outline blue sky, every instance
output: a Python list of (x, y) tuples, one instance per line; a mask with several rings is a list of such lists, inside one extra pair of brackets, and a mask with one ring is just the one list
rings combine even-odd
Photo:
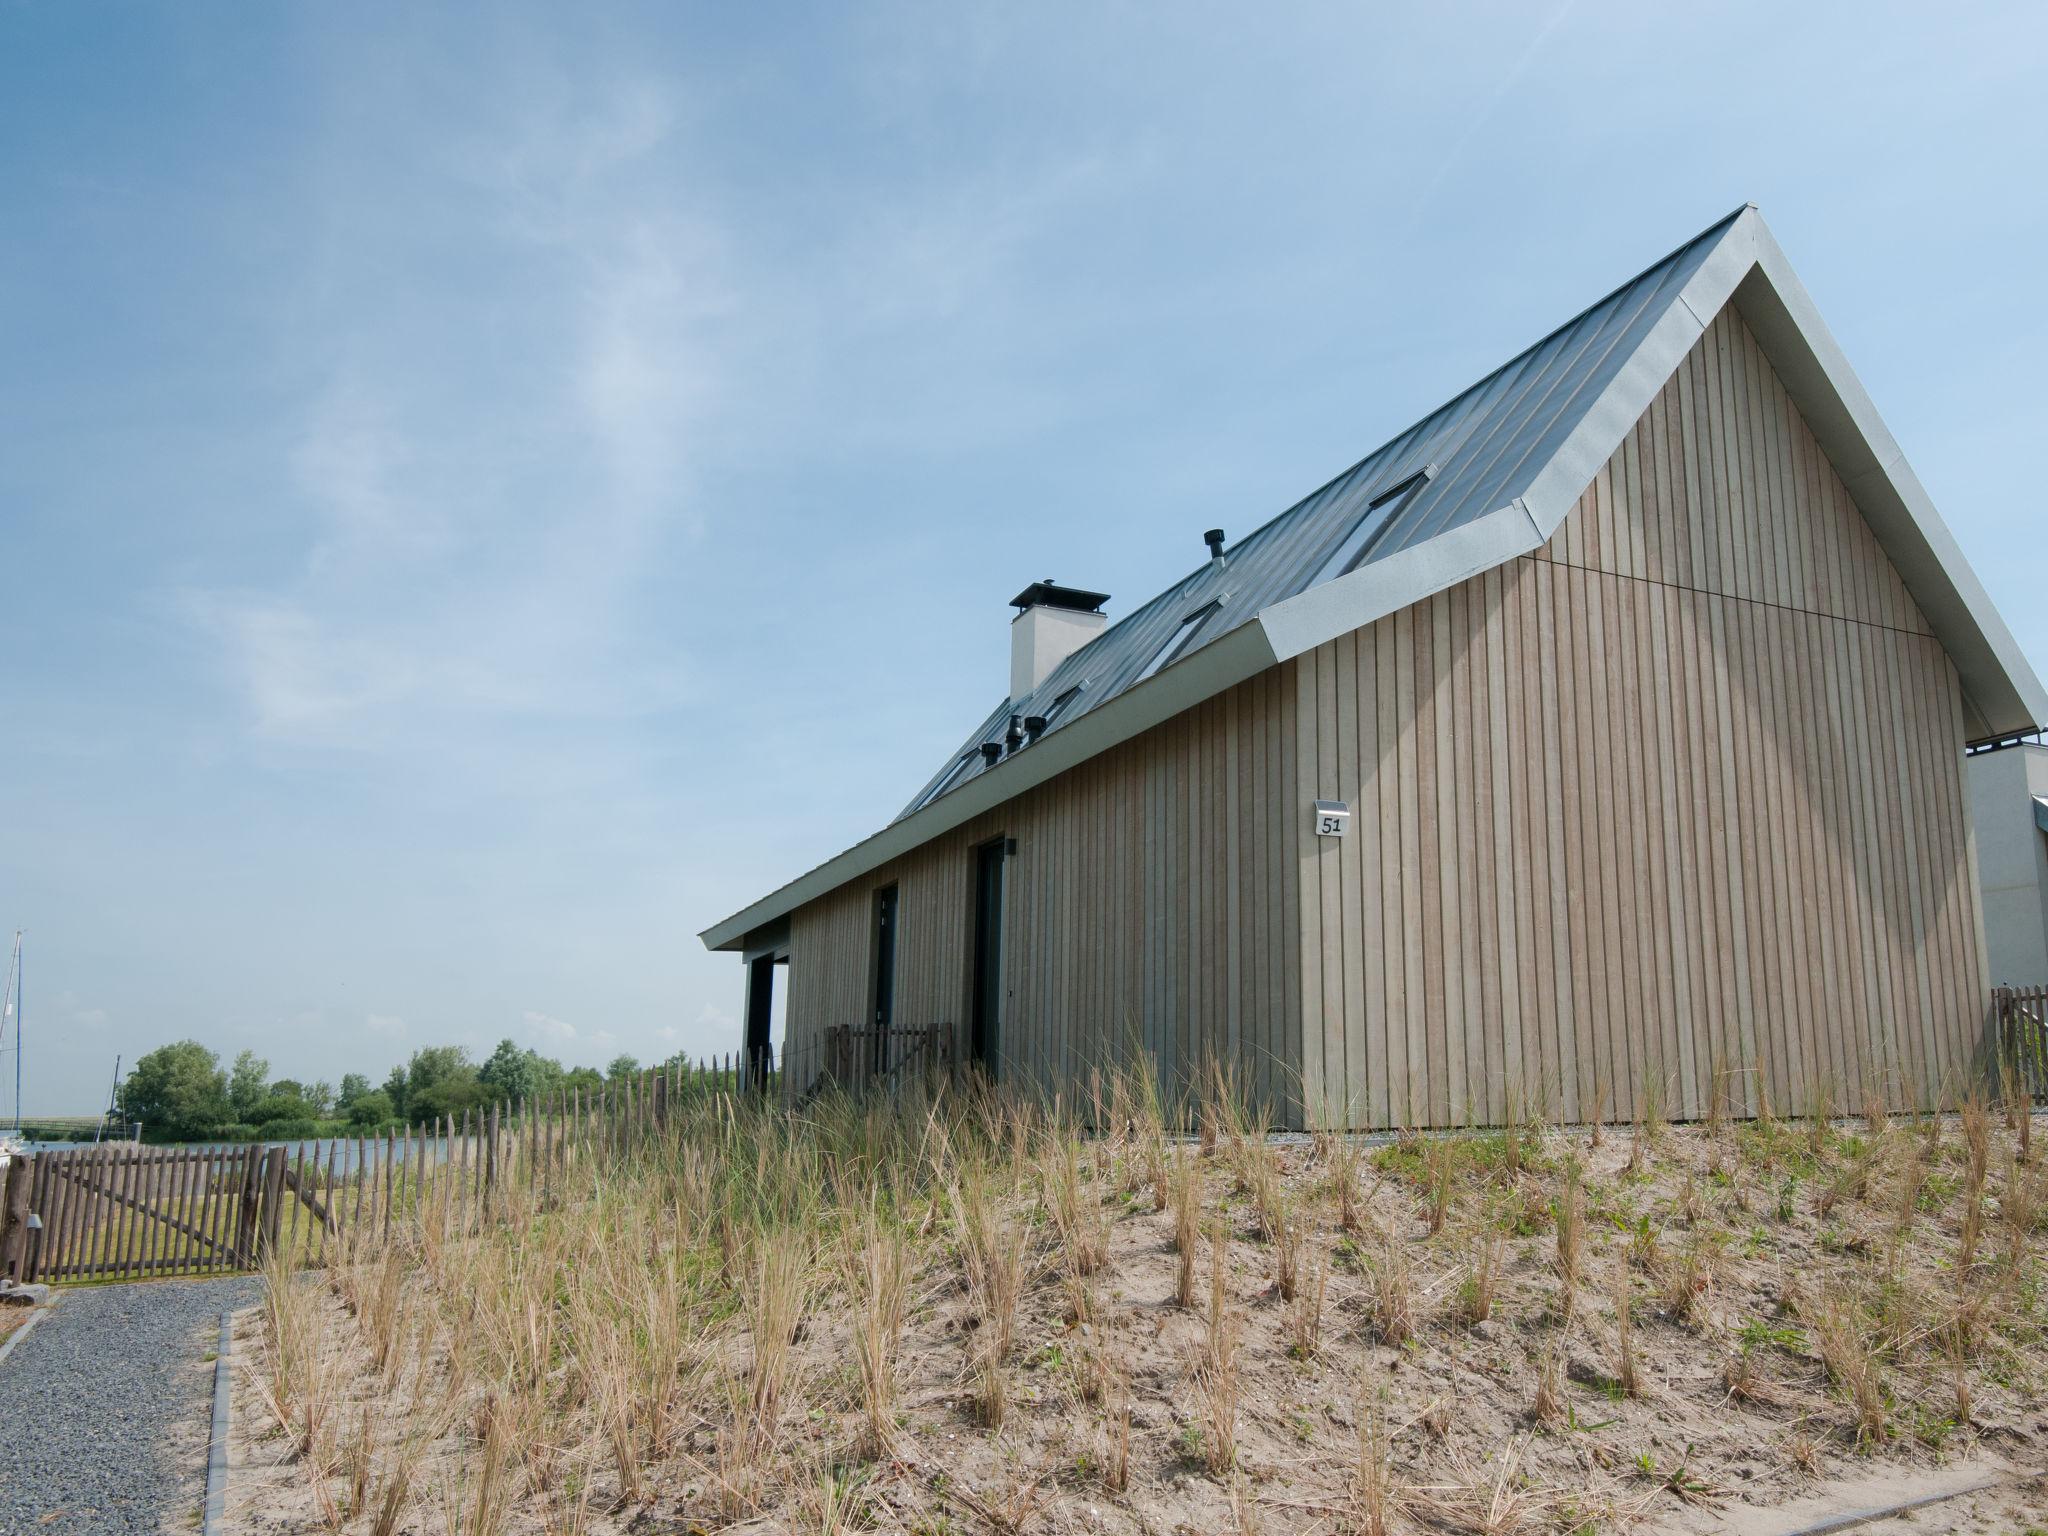
[(2034, 444), (2041, 431), (2044, 30), (2039, 7), (1442, 7), (966, 6), (0, 7), (0, 923), (27, 928), (30, 1110), (93, 1108), (115, 1059), (185, 1035), (306, 1079), (384, 1069), (421, 1043), (519, 1040), (576, 1062), (734, 1047), (740, 965), (702, 951), (694, 932), (880, 825), (1006, 688), (1008, 596), (1042, 575), (1112, 591), (1122, 613), (1198, 561), (1202, 528), (1249, 529), (1734, 205), (1756, 200), (2030, 657), (2048, 662)]

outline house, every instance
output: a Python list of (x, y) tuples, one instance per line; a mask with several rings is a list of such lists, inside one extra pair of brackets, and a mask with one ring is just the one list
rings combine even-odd
[(2048, 747), (2037, 740), (2000, 742), (1993, 748), (1973, 752), (1965, 759), (1969, 807), (1979, 859), (1979, 884), (1990, 979), (1994, 984), (2024, 988), (2048, 986)]
[(2048, 700), (1753, 206), (1732, 213), (1245, 538), (1210, 533), (1211, 558), (1113, 624), (1098, 593), (1040, 581), (1017, 595), (1009, 691), (888, 826), (702, 934), (749, 965), (749, 1047), (765, 1050), (770, 987), (787, 964), (785, 1078), (809, 1082), (834, 1027), (944, 1024), (996, 1080), (1073, 1098), (1092, 1070), (1144, 1053), (1170, 1089), (1220, 1059), (1289, 1126), (1499, 1123), (1521, 1104), (1577, 1120), (1646, 1106), (1696, 1117), (1721, 1083), (1738, 1113), (1883, 1084), (1896, 1101), (1929, 1097), (1983, 1046), (1989, 978), (1963, 772), (1964, 745), (2032, 730), (2048, 717)]

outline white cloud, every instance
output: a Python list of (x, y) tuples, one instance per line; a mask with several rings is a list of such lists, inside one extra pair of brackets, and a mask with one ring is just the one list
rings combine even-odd
[(579, 1035), (574, 1026), (567, 1022), (541, 1012), (529, 1010), (524, 1013), (523, 1018), (529, 1036), (553, 1043), (566, 1043), (575, 1041)]
[(582, 1030), (570, 1022), (539, 1011), (527, 1010), (522, 1017), (529, 1039), (557, 1049), (580, 1046), (596, 1050), (609, 1049), (617, 1043), (617, 1037), (609, 1029)]
[(365, 1017), (364, 1028), (371, 1034), (381, 1037), (395, 1039), (402, 1038), (409, 1033), (409, 1028), (405, 1019), (396, 1015), (370, 1014)]
[[(415, 751), (424, 740), (473, 744), (515, 773), (518, 754), (490, 751), (491, 723), (636, 714), (675, 703), (687, 683), (687, 663), (644, 643), (654, 541), (691, 533), (690, 455), (723, 371), (715, 324), (731, 307), (716, 219), (691, 199), (674, 103), (661, 87), (632, 79), (575, 96), (561, 86), (502, 93), (504, 120), (464, 124), (455, 136), (405, 124), (408, 141), (453, 143), (396, 179), (363, 183), (353, 151), (322, 196), (334, 207), (298, 281), (301, 318), (289, 337), (294, 371), (315, 379), (278, 469), (298, 500), (282, 509), (286, 563), (255, 582), (190, 584), (186, 618), (212, 642), (257, 738), (293, 745)], [(458, 290), (436, 303), (431, 288), (391, 290), (383, 278), (389, 268), (440, 268)], [(261, 532), (273, 547), (281, 530), (272, 513)]]
[(110, 1016), (105, 1008), (89, 1007), (71, 989), (66, 989), (56, 995), (54, 1001), (57, 1012), (71, 1029), (97, 1033), (106, 1029)]
[(338, 369), (312, 407), (292, 459), (298, 484), (327, 515), (328, 533), (311, 555), (315, 569), (360, 556), (374, 558), (400, 553), (426, 554), (444, 546), (448, 530), (438, 508), (404, 496), (402, 487), (413, 458), (411, 445), (397, 422), (391, 403), (345, 363)]

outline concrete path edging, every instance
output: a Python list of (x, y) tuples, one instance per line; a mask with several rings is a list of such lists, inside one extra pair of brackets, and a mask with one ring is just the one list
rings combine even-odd
[(2011, 1476), (1995, 1476), (1959, 1488), (1907, 1500), (1887, 1506), (1845, 1512), (1800, 1528), (1791, 1536), (1829, 1536), (1975, 1494), (2026, 1480)]
[(0, 1344), (0, 1362), (4, 1362), (20, 1341), (29, 1335), (58, 1304), (61, 1298), (61, 1293), (51, 1295), (50, 1300), (35, 1308), (29, 1317)]
[(203, 1536), (218, 1536), (225, 1510), (232, 1377), (230, 1360), (234, 1313), (224, 1311), (220, 1318), (219, 1344), (215, 1359), (215, 1376), (203, 1515)]

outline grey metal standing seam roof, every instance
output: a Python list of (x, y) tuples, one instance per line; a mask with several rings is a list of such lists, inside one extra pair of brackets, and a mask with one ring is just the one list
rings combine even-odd
[[(1736, 304), (1958, 669), (1972, 740), (2026, 731), (2048, 722), (2048, 699), (1752, 204), (1737, 209), (1228, 549), (1224, 569), (1205, 563), (1065, 659), (1029, 697), (1002, 700), (883, 831), (704, 932), (708, 947), (738, 949), (759, 925), (1271, 665), (1544, 544), (1722, 306)], [(1002, 741), (1011, 714), (1052, 717), (1031, 745), (983, 764), (980, 744)], [(1219, 604), (1171, 663), (1148, 675), (1147, 668), (1189, 617)], [(1378, 501), (1384, 509), (1355, 559), (1326, 570)]]
[[(1375, 500), (1424, 470), (1430, 477), (1396, 503), (1359, 564), (1376, 562), (1473, 521), (1513, 501), (1637, 348), (1725, 230), (1743, 213), (1738, 209), (1228, 549), (1224, 570), (1205, 564), (1110, 627), (1055, 669), (1029, 697), (1001, 701), (899, 814), (898, 821), (924, 806), (935, 788), (984, 742), (1001, 742), (1011, 713), (1046, 716), (1062, 693), (1078, 685), (1082, 691), (1053, 719), (1047, 733), (1057, 732), (1126, 691), (1189, 615), (1220, 598), (1222, 605), (1173, 664), (1180, 664), (1273, 604), (1304, 591)], [(950, 793), (987, 768), (975, 767), (946, 789)]]

